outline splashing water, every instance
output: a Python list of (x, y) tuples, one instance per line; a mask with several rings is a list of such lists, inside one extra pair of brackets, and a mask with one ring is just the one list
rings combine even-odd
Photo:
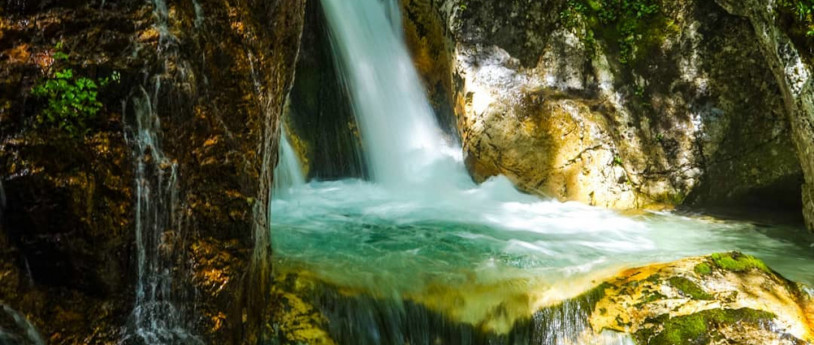
[[(280, 270), (307, 270), (326, 281), (385, 299), (423, 301), (442, 300), (442, 311), (474, 326), (489, 319), (490, 311), (509, 302), (512, 296), (529, 296), (532, 292), (542, 297), (526, 300), (529, 315), (549, 299), (573, 297), (617, 269), (736, 249), (759, 257), (790, 279), (814, 284), (814, 254), (810, 247), (814, 237), (795, 227), (772, 227), (744, 222), (729, 222), (664, 213), (642, 212), (631, 216), (578, 204), (544, 200), (518, 192), (506, 177), (496, 177), (479, 186), (471, 181), (462, 163), (460, 149), (444, 141), (400, 35), (388, 19), (396, 5), (378, 0), (321, 0), (331, 32), (336, 63), (349, 92), (360, 131), (372, 181), (350, 180), (323, 182), (315, 181), (290, 188), (288, 194), (275, 196), (271, 206), (274, 248)], [(384, 337), (393, 344), (403, 340), (397, 332), (387, 335), (379, 332), (393, 326), (380, 318), (361, 321), (383, 308), (356, 306), (363, 309), (340, 315), (360, 320), (339, 322), (360, 324), (347, 326), (349, 334), (367, 333), (372, 345)], [(542, 333), (556, 335), (546, 344), (568, 343), (568, 338), (586, 327), (584, 316), (543, 318)], [(595, 341), (602, 344), (629, 344), (627, 337), (605, 336)], [(398, 313), (384, 313), (398, 323), (409, 315), (409, 307), (401, 306)]]

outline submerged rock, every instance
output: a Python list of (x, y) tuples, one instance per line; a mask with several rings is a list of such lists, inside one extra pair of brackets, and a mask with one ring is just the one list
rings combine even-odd
[[(556, 300), (546, 297), (553, 289), (538, 295), (534, 290), (540, 288), (526, 282), (516, 282), (491, 287), (504, 300), (493, 303), (489, 313), (467, 314), (467, 296), (484, 287), (456, 288), (432, 287), (424, 293), (393, 297), (382, 291), (336, 286), (307, 271), (280, 274), (274, 292), (276, 304), (283, 312), (272, 323), (280, 341), (285, 344), (395, 344), (412, 343), (453, 344), (674, 344), (806, 344), (814, 341), (814, 298), (799, 285), (784, 278), (771, 270), (761, 260), (734, 251), (625, 270), (581, 294)], [(507, 293), (507, 286), (524, 287), (528, 290), (523, 295)], [(437, 296), (446, 296), (447, 302), (439, 302)], [(494, 326), (512, 320), (506, 327)]]

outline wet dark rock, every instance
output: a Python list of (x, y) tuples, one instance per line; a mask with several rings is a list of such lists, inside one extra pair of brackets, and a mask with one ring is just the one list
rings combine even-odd
[[(266, 212), (280, 116), (292, 80), (304, 11), (304, 0), (229, 2), (203, 0), (169, 4), (168, 32), (176, 39), (170, 44), (161, 40), (151, 2), (114, 0), (93, 2), (13, 0), (0, 4), (0, 176), (6, 197), (0, 234), (0, 300), (29, 317), (50, 344), (120, 343), (133, 304), (136, 274), (134, 226), (135, 189), (134, 118), (134, 100), (148, 90), (154, 92), (163, 135), (159, 135), (167, 160), (153, 164), (165, 172), (178, 164), (178, 197), (169, 212), (182, 221), (179, 229), (163, 229), (163, 256), (174, 263), (173, 296), (163, 296), (190, 312), (184, 316), (191, 331), (210, 343), (254, 343), (263, 337), (262, 320), (269, 318), (270, 253)], [(78, 75), (99, 79), (120, 72), (122, 82), (99, 91), (102, 108), (87, 135), (73, 138), (56, 129), (34, 128), (32, 119), (42, 109), (42, 101), (30, 95), (33, 87), (55, 70), (71, 67)], [(59, 42), (68, 59), (53, 58)], [(153, 151), (147, 157), (159, 159)]]

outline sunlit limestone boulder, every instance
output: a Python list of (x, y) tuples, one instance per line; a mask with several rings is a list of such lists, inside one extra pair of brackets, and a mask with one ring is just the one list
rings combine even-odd
[(738, 253), (724, 253), (625, 270), (607, 279), (579, 279), (554, 286), (539, 285), (527, 280), (488, 285), (450, 286), (431, 284), (422, 292), (393, 295), (386, 289), (340, 286), (325, 277), (306, 271), (279, 275), (274, 291), (274, 304), (281, 312), (269, 324), (282, 344), (514, 344), (590, 344), (609, 345), (632, 344), (680, 345), (689, 344), (808, 344), (814, 341), (814, 299), (804, 288), (781, 277), (756, 258)]
[[(613, 208), (641, 208), (650, 206), (691, 204), (704, 206), (783, 205), (790, 209), (800, 209), (802, 170), (792, 141), (789, 114), (777, 81), (749, 22), (708, 1), (656, 1), (659, 8), (631, 32), (619, 32), (621, 25), (601, 23), (597, 13), (568, 7), (577, 2), (556, 1), (534, 2), (521, 1), (451, 0), (437, 2), (405, 0), (408, 44), (431, 95), (444, 94), (436, 90), (449, 85), (446, 107), (453, 109), (468, 168), (478, 182), (498, 174), (507, 175), (522, 191)], [(447, 70), (422, 68), (427, 57), (452, 60)], [(444, 115), (444, 105), (434, 101), (437, 111)], [(443, 72), (449, 82), (436, 82)]]

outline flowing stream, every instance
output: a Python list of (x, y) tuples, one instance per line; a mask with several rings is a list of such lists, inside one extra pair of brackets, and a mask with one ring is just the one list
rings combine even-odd
[[(547, 300), (573, 296), (595, 285), (597, 277), (603, 278), (622, 268), (718, 252), (736, 250), (757, 256), (788, 278), (814, 285), (814, 238), (798, 226), (775, 226), (656, 212), (623, 213), (576, 204), (542, 199), (518, 192), (505, 177), (496, 177), (479, 186), (473, 183), (463, 167), (460, 148), (444, 141), (396, 25), (390, 21), (398, 7), (386, 0), (321, 0), (332, 36), (336, 65), (347, 86), (362, 139), (371, 180), (312, 181), (306, 184), (288, 184), (286, 193), (275, 193), (271, 206), (274, 249), (279, 270), (307, 270), (323, 280), (385, 299), (409, 299), (420, 302), (440, 301), (440, 311), (473, 325), (490, 318), (488, 312), (512, 296), (540, 292), (544, 296), (527, 301), (529, 313)], [(357, 343), (399, 343), (395, 335), (382, 342), (381, 324), (371, 320), (363, 332), (377, 334)], [(556, 317), (545, 324), (567, 333), (579, 328), (578, 322)], [(281, 163), (296, 166), (284, 142)], [(349, 318), (364, 318), (370, 311), (356, 310)], [(611, 338), (597, 343), (626, 343), (627, 339)], [(564, 343), (561, 338), (544, 343)]]

